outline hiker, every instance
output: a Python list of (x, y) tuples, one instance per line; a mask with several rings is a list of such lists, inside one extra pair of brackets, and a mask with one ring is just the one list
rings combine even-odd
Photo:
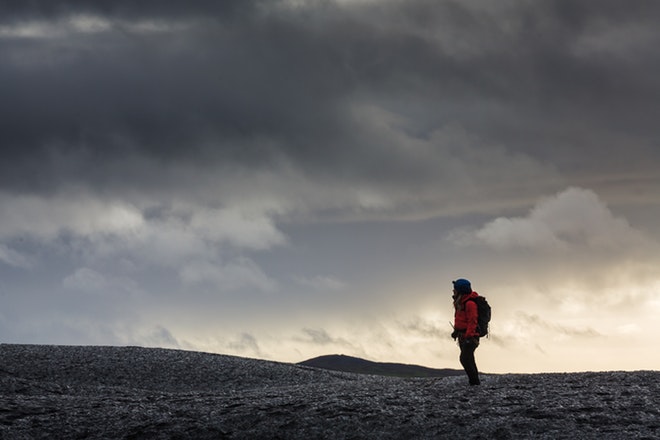
[(466, 279), (459, 279), (453, 282), (453, 302), (455, 311), (454, 326), (454, 330), (451, 335), (454, 340), (458, 339), (458, 344), (460, 348), (460, 362), (466, 372), (471, 386), (479, 385), (480, 381), (475, 359), (474, 353), (479, 344), (478, 315), (477, 304), (471, 300), (479, 296), (472, 290), (471, 283)]

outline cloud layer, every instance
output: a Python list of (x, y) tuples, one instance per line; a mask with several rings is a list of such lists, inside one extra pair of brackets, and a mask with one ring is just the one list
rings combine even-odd
[(643, 235), (632, 227), (625, 219), (615, 217), (612, 213), (593, 191), (577, 188), (570, 188), (553, 197), (543, 200), (536, 205), (526, 217), (516, 217), (510, 218), (500, 217), (490, 222), (474, 233), (474, 239), (499, 249), (526, 248), (541, 250), (559, 250), (580, 247), (586, 247), (591, 251), (638, 248), (646, 243)]
[[(510, 279), (541, 297), (552, 316), (542, 318), (547, 331), (593, 327), (588, 323), (563, 323), (559, 311), (578, 310), (585, 304), (569, 300), (574, 293), (596, 285), (604, 298), (603, 313), (626, 302), (654, 306), (656, 276), (660, 179), (656, 170), (660, 81), (655, 4), (647, 2), (585, 1), (498, 2), (478, 1), (287, 1), (160, 2), (55, 0), (47, 2), (4, 2), (0, 4), (0, 218), (0, 339), (24, 342), (146, 343), (292, 359), (332, 349), (405, 361), (424, 354), (451, 317), (437, 293), (447, 281), (465, 274), (513, 309), (505, 315), (498, 347), (515, 347), (515, 328), (522, 322)], [(431, 353), (443, 359), (455, 349), (449, 342)], [(616, 293), (635, 279), (641, 287)], [(617, 325), (630, 329), (640, 324), (626, 321)]]

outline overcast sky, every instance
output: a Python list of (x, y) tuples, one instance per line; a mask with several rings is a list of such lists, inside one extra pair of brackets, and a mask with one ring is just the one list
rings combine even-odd
[(0, 341), (18, 343), (140, 345), (181, 348), (292, 362), (331, 353), (440, 367), (458, 367), (458, 349), (451, 339), (451, 280), (466, 276), (493, 307), (492, 335), (476, 352), (483, 371), (510, 372), (660, 369), (660, 355), (651, 341), (660, 331), (660, 124), (660, 3), (651, 1), (325, 0), (124, 1), (4, 0), (0, 8)]

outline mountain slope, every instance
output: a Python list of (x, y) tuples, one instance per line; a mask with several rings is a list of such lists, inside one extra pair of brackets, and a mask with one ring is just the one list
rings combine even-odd
[(415, 365), (396, 363), (386, 363), (369, 361), (364, 359), (343, 355), (325, 355), (297, 363), (301, 365), (329, 370), (353, 373), (378, 375), (402, 377), (438, 377), (461, 376), (465, 374), (462, 370), (448, 369), (436, 369)]

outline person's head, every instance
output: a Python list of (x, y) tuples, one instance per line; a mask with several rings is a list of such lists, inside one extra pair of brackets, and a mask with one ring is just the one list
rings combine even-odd
[(472, 289), (470, 281), (466, 279), (462, 278), (461, 278), (454, 281), (453, 282), (452, 280), (454, 293), (458, 295), (469, 294), (472, 292)]

